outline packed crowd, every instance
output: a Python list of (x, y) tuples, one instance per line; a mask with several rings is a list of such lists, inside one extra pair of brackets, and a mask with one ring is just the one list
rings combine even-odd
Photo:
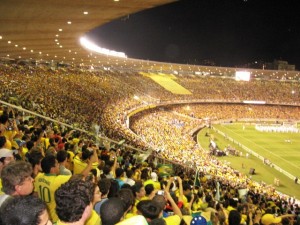
[(97, 71), (84, 71), (77, 69), (69, 69), (69, 68), (54, 70), (47, 68), (41, 68), (24, 66), (0, 65), (1, 84), (1, 99), (21, 106), (25, 108), (57, 120), (88, 130), (94, 131), (95, 125), (100, 126), (100, 130), (104, 135), (114, 139), (122, 140), (125, 137), (141, 148), (145, 144), (123, 125), (127, 110), (143, 105), (160, 102), (170, 101), (213, 100), (229, 101), (258, 100), (276, 103), (294, 104), (299, 102), (299, 83), (294, 82), (255, 80), (248, 82), (238, 82), (232, 79), (226, 78), (203, 77), (189, 76), (178, 76), (176, 81), (185, 88), (192, 92), (192, 95), (175, 95), (169, 92), (149, 78), (136, 72), (108, 71), (103, 70)]
[[(160, 110), (156, 110), (154, 109), (149, 112), (143, 112), (141, 113), (131, 121), (131, 129), (147, 143), (154, 149), (161, 152), (162, 155), (166, 158), (173, 161), (186, 163), (194, 158), (200, 152), (196, 152), (195, 143), (193, 139), (189, 132), (193, 127), (199, 126), (202, 124), (201, 121), (188, 118), (181, 116), (178, 120), (178, 115), (171, 112)], [(197, 159), (195, 162), (199, 162)], [(194, 154), (190, 153), (194, 152)]]
[[(167, 170), (160, 166), (153, 155), (143, 158), (140, 153), (118, 146), (110, 146), (104, 143), (97, 144), (92, 138), (84, 136), (75, 130), (69, 130), (58, 125), (32, 117), (19, 116), (11, 109), (4, 107), (1, 109), (0, 126), (0, 172), (1, 176), (0, 213), (1, 224), (48, 224), (100, 224), (104, 225), (123, 224), (186, 224), (219, 225), (258, 224), (267, 225), (276, 224), (280, 222), (288, 224), (299, 224), (299, 208), (291, 198), (280, 196), (271, 188), (263, 187), (227, 166), (221, 164), (215, 159), (201, 152), (203, 159), (197, 158), (193, 160), (200, 169), (194, 176), (185, 167), (179, 167)], [(173, 125), (177, 126), (183, 122), (187, 122), (186, 118), (181, 121), (171, 121)], [(160, 123), (165, 122), (167, 114), (162, 112)]]
[[(143, 112), (132, 120), (131, 128), (133, 132), (124, 125), (124, 112), (130, 108), (160, 100), (217, 99), (235, 100), (239, 99), (274, 100), (287, 103), (295, 103), (295, 99), (288, 98), (297, 84), (278, 82), (277, 86), (271, 82), (272, 89), (266, 89), (266, 82), (258, 81), (237, 83), (229, 78), (216, 83), (215, 78), (181, 78), (178, 82), (193, 91), (193, 96), (175, 96), (139, 74), (103, 71), (93, 72), (74, 70), (62, 70), (54, 71), (41, 68), (1, 66), (0, 74), (3, 82), (0, 83), (1, 99), (69, 124), (88, 130), (95, 125), (99, 125), (102, 134), (118, 140), (125, 139), (139, 147), (146, 148), (151, 147), (158, 151), (149, 156), (118, 146), (112, 146), (98, 142), (90, 137), (83, 136), (80, 132), (34, 117), (30, 117), (6, 107), (1, 108), (0, 132), (0, 168), (2, 193), (0, 197), (0, 216), (2, 224), (130, 224), (207, 224), (220, 225), (257, 224), (268, 225), (280, 223), (290, 224), (300, 224), (299, 207), (292, 198), (278, 194), (272, 186), (266, 187), (254, 182), (229, 166), (221, 163), (215, 158), (197, 146), (189, 134), (194, 127), (202, 125), (201, 119), (208, 116), (217, 119), (245, 116), (260, 118), (280, 118), (289, 115), (297, 120), (299, 108), (263, 108), (235, 106), (231, 108), (226, 105), (192, 106), (193, 117), (181, 107)], [(184, 165), (175, 167), (174, 171), (165, 172), (157, 162), (157, 155)], [(26, 208), (16, 215), (15, 209)], [(191, 173), (196, 167), (200, 173)], [(250, 88), (257, 91), (246, 92)]]
[[(201, 104), (197, 105), (160, 107), (160, 109), (154, 109), (142, 112), (131, 118), (131, 129), (154, 149), (159, 150), (163, 157), (176, 162), (180, 162), (194, 166), (190, 161), (199, 162), (203, 159), (206, 161), (201, 148), (197, 148), (191, 134), (194, 128), (200, 127), (204, 124), (212, 123), (215, 121), (235, 121), (239, 119), (256, 120), (264, 121), (265, 119), (282, 120), (300, 120), (300, 107), (277, 106), (279, 107), (259, 105), (238, 105), (216, 104)], [(194, 157), (200, 155), (199, 159)]]
[(275, 121), (278, 120), (287, 120), (296, 121), (300, 119), (300, 107), (278, 106), (275, 107), (271, 105), (248, 105), (234, 104), (230, 105), (226, 104), (200, 104), (196, 105), (180, 106), (169, 107), (170, 110), (177, 112), (184, 115), (191, 116), (199, 119), (203, 119), (208, 118), (212, 121), (225, 120), (231, 120), (235, 121), (240, 119), (265, 120), (271, 119)]

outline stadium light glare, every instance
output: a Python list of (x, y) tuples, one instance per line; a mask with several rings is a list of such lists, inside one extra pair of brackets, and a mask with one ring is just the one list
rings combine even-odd
[(249, 81), (250, 79), (250, 72), (246, 71), (236, 71), (235, 76), (235, 80), (238, 81)]
[(119, 52), (100, 47), (90, 41), (86, 38), (85, 37), (81, 37), (80, 40), (81, 45), (85, 48), (89, 50), (97, 53), (102, 54), (118, 57), (127, 58), (126, 54), (122, 52)]
[(243, 103), (248, 104), (266, 104), (266, 102), (264, 101), (248, 100), (244, 100), (246, 101), (243, 101)]

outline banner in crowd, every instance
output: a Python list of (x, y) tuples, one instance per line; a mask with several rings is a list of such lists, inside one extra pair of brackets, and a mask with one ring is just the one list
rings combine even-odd
[(165, 177), (166, 176), (172, 176), (174, 175), (173, 166), (172, 164), (158, 164), (158, 170), (159, 176)]

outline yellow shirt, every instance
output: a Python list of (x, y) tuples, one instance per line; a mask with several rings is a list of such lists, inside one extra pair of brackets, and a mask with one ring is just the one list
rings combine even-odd
[(231, 210), (235, 210), (236, 209), (231, 206), (228, 206), (227, 209), (229, 213)]
[(70, 159), (68, 159), (69, 164), (69, 168), (73, 173), (74, 166), (74, 162), (73, 162), (75, 154), (73, 153), (75, 152), (73, 152), (69, 150), (66, 152), (70, 154)]
[(37, 194), (38, 192), (38, 197), (44, 201), (47, 204), (49, 211), (51, 219), (55, 223), (58, 219), (55, 209), (56, 205), (54, 196), (55, 192), (61, 185), (65, 183), (70, 179), (71, 175), (58, 175), (39, 173), (35, 178), (34, 186), (35, 186), (34, 190)]
[(73, 138), (72, 142), (74, 143), (72, 144), (78, 144), (80, 140), (79, 138)]
[(0, 177), (0, 195), (3, 194), (5, 193), (2, 191), (2, 179)]
[[(74, 166), (73, 170), (73, 174), (81, 174), (83, 170), (87, 167), (88, 164), (87, 163), (82, 161), (78, 156), (74, 156), (76, 157), (73, 160), (73, 166)], [(100, 172), (97, 167), (98, 167), (99, 163), (97, 162), (92, 164), (92, 169), (97, 169), (97, 175), (101, 176), (100, 175)]]
[(201, 207), (203, 203), (204, 202), (200, 199), (199, 198), (198, 202), (194, 202), (192, 206), (192, 210), (197, 211), (201, 209), (203, 207)]
[(153, 184), (154, 187), (154, 181), (151, 179), (149, 179), (144, 182), (144, 187), (148, 184)]
[(127, 219), (127, 218), (124, 220), (116, 224), (117, 225), (132, 225), (136, 224), (143, 225), (148, 225), (147, 221), (146, 220), (143, 216), (139, 215), (135, 216), (134, 216)]
[(70, 160), (68, 160), (72, 163), (73, 163), (74, 157), (75, 156), (74, 152), (73, 152), (69, 150), (67, 150), (67, 153), (71, 154), (70, 155)]
[(174, 216), (169, 216), (165, 218), (163, 218), (165, 221), (167, 225), (180, 225), (181, 219), (178, 215), (172, 215)]
[(136, 207), (139, 202), (143, 200), (148, 200), (150, 199), (146, 196), (145, 196), (140, 199), (140, 200), (136, 198), (135, 201), (135, 203), (133, 207), (132, 208), (132, 213), (133, 215), (137, 215), (137, 207)]
[(100, 217), (99, 216), (95, 210), (93, 210), (91, 215), (87, 221), (86, 220), (85, 225), (100, 225), (101, 223)]
[[(101, 225), (101, 220), (98, 214), (93, 210), (91, 215), (89, 219), (83, 224), (87, 225)], [(59, 220), (58, 220), (55, 225), (66, 225), (66, 224)]]
[(7, 137), (6, 138), (6, 141), (5, 148), (10, 149), (12, 149), (12, 144), (10, 140), (13, 140), (13, 138), (16, 134), (18, 132), (14, 131), (6, 131), (8, 130), (4, 131), (3, 136)]
[(159, 182), (155, 181), (151, 180), (153, 179), (149, 179), (144, 182), (144, 187), (148, 184), (153, 184), (153, 185), (156, 190), (160, 190), (161, 188), (161, 186)]
[[(183, 206), (187, 208), (189, 207), (189, 203), (188, 200), (184, 194), (182, 198)], [(177, 192), (176, 196), (179, 197), (179, 192)]]
[(48, 137), (44, 138), (42, 136), (41, 141), (43, 144), (45, 149), (49, 149), (48, 148), (50, 144), (49, 139)]
[(59, 220), (55, 223), (53, 224), (55, 225), (66, 225), (66, 224)]

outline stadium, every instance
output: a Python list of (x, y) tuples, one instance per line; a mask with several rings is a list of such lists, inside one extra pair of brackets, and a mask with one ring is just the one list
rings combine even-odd
[[(31, 162), (31, 155), (39, 153), (44, 156), (38, 164), (51, 155), (57, 157), (59, 151), (68, 152), (67, 169), (74, 175), (84, 174), (86, 166), (91, 170), (103, 196), (101, 180), (111, 178), (111, 187), (116, 180), (122, 191), (125, 182), (132, 191), (140, 183), (145, 187), (147, 196), (135, 197), (133, 204), (123, 212), (125, 219), (119, 224), (154, 224), (156, 218), (148, 218), (139, 203), (146, 199), (151, 203), (160, 189), (166, 192), (165, 197), (170, 207), (163, 224), (189, 224), (199, 216), (205, 219), (206, 224), (226, 224), (232, 210), (240, 211), (240, 223), (251, 225), (255, 223), (269, 225), (274, 223), (265, 223), (262, 215), (256, 214), (257, 209), (266, 214), (276, 215), (283, 224), (285, 216), (291, 224), (299, 224), (299, 204), (300, 195), (298, 178), (300, 174), (299, 137), (300, 104), (299, 91), (299, 71), (279, 71), (166, 63), (127, 58), (125, 54), (91, 44), (85, 36), (90, 30), (118, 18), (146, 9), (173, 2), (169, 0), (129, 1), (90, 1), (69, 0), (37, 1), (3, 0), (0, 12), (1, 139), (1, 158), (0, 171), (8, 167), (4, 161), (8, 154), (7, 150), (14, 150), (17, 156), (15, 160)], [(83, 224), (117, 224), (121, 218), (106, 223), (112, 216), (103, 215), (95, 209)], [(72, 222), (61, 218), (52, 206), (48, 206), (50, 222)], [(48, 204), (55, 193), (46, 201), (38, 186), (33, 190)], [(42, 167), (36, 174), (33, 165), (33, 179), (47, 173)], [(143, 215), (148, 222), (131, 222)], [(135, 185), (127, 183), (130, 172)], [(111, 190), (107, 201), (116, 196)], [(92, 163), (93, 154), (99, 159)], [(36, 179), (34, 185), (43, 185)], [(149, 183), (153, 190), (147, 193)], [(3, 174), (1, 186), (5, 186)], [(171, 193), (176, 197), (171, 201)], [(135, 190), (135, 196), (141, 190)]]

